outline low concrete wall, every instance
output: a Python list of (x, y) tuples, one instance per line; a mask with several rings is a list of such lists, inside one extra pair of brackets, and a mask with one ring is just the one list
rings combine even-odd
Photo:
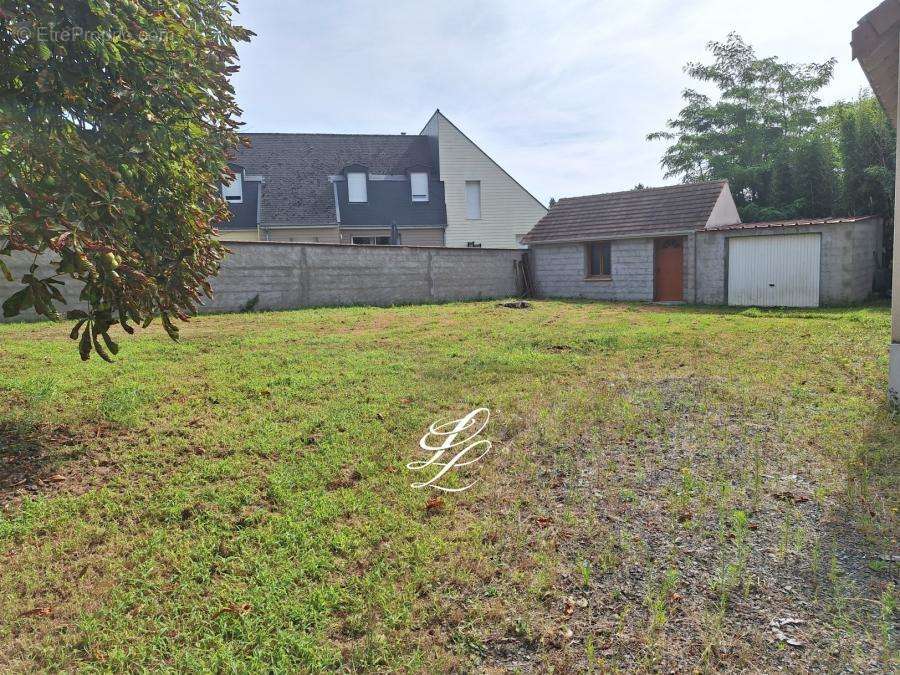
[[(211, 281), (215, 296), (201, 308), (205, 313), (240, 311), (256, 298), (255, 310), (282, 310), (318, 306), (403, 304), (498, 298), (517, 295), (520, 291), (514, 265), (526, 252), (521, 250), (445, 248), (398, 246), (367, 246), (226, 241), (232, 252), (224, 261), (219, 275)], [(5, 259), (17, 279), (27, 272), (34, 256), (18, 255)], [(60, 307), (61, 313), (79, 306), (80, 283), (68, 282), (63, 292), (69, 304)], [(21, 287), (0, 277), (0, 299), (4, 299)], [(50, 258), (45, 256), (38, 261), (46, 271)], [(27, 312), (20, 320), (36, 319), (34, 312)]]

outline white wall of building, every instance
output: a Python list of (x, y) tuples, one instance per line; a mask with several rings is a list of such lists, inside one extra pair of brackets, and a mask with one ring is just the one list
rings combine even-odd
[[(444, 184), (447, 213), (446, 247), (466, 247), (469, 241), (490, 248), (519, 248), (518, 238), (530, 231), (538, 221), (547, 213), (547, 209), (440, 113), (436, 112), (422, 133), (437, 139), (440, 178)], [(480, 181), (481, 200), (480, 219), (469, 219), (467, 215), (466, 182)]]
[(730, 187), (726, 185), (723, 189), (714, 207), (706, 224), (706, 227), (712, 227), (736, 224), (742, 222), (732, 194)]

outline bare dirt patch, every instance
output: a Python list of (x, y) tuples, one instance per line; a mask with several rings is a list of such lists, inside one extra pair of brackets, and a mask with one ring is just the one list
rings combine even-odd
[(107, 435), (114, 433), (112, 427), (101, 423), (92, 429), (75, 429), (62, 425), (48, 425), (36, 428), (10, 422), (0, 423), (0, 508), (7, 508), (20, 502), (25, 498), (43, 495), (66, 494), (81, 494), (107, 482), (110, 475), (118, 470), (118, 464), (108, 451)]

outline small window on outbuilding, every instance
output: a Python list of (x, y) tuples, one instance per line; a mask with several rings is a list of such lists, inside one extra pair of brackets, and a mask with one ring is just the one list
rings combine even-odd
[(586, 245), (586, 276), (589, 278), (609, 278), (611, 275), (611, 242), (591, 242)]
[(411, 194), (413, 202), (429, 202), (429, 195), (428, 174), (423, 172), (415, 172), (410, 174)]
[(367, 202), (367, 174), (360, 172), (347, 172), (348, 190), (348, 199), (350, 203), (363, 203)]

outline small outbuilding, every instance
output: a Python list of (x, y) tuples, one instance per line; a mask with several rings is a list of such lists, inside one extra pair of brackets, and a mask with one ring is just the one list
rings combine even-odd
[(541, 297), (631, 301), (684, 302), (716, 305), (810, 307), (856, 303), (869, 298), (883, 261), (882, 220), (877, 217), (859, 217), (742, 224), (727, 180), (561, 199), (522, 241), (530, 246), (535, 290)]

